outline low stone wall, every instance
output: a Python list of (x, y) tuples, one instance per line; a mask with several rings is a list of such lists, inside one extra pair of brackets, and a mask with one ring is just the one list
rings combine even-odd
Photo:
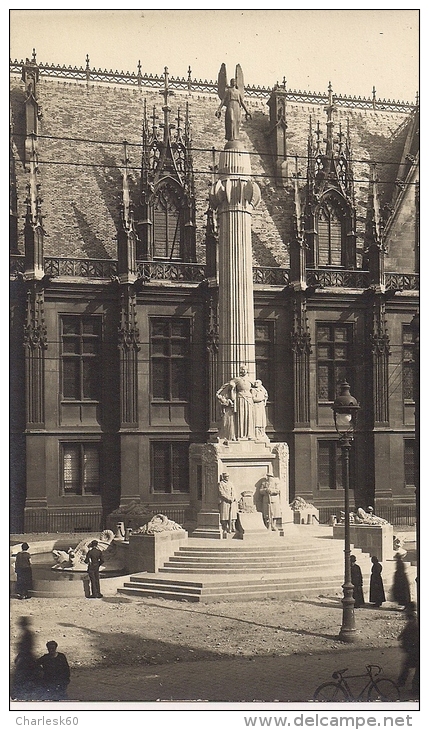
[(128, 548), (126, 569), (128, 573), (147, 572), (152, 573), (157, 572), (179, 547), (187, 541), (188, 537), (188, 533), (184, 530), (174, 530), (170, 531), (165, 531), (153, 534), (142, 534), (130, 535)]
[[(389, 524), (383, 525), (376, 525), (350, 524), (350, 543), (364, 552), (368, 553), (372, 556), (374, 555), (378, 558), (380, 562), (393, 559), (393, 526)], [(333, 525), (333, 538), (344, 540), (344, 524)]]

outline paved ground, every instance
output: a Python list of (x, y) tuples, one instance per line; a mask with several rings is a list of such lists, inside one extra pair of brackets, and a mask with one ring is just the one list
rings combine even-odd
[[(335, 654), (330, 653), (273, 657), (258, 657), (189, 662), (149, 667), (145, 666), (129, 668), (124, 677), (124, 667), (107, 668), (95, 675), (94, 670), (82, 670), (75, 672), (69, 688), (69, 698), (87, 702), (118, 702), (195, 701), (199, 700), (218, 703), (239, 702), (309, 702), (318, 684), (330, 680), (333, 670), (349, 668), (351, 673), (361, 674), (366, 664), (382, 664), (385, 676), (397, 677), (401, 660), (401, 652), (397, 647), (380, 650), (349, 647)], [(359, 694), (365, 683), (365, 679), (354, 679), (349, 686)], [(404, 690), (400, 699), (406, 701), (410, 699), (410, 691)]]
[[(333, 670), (348, 668), (352, 673), (363, 674), (366, 664), (380, 664), (386, 677), (397, 678), (402, 657), (397, 638), (404, 625), (404, 615), (395, 604), (387, 602), (379, 610), (368, 606), (356, 611), (356, 644), (347, 645), (337, 640), (342, 617), (341, 585), (336, 593), (305, 599), (267, 599), (244, 602), (221, 602), (208, 605), (155, 598), (127, 597), (116, 594), (122, 578), (103, 580), (104, 599), (89, 602), (83, 595), (63, 598), (33, 598), (28, 601), (10, 600), (11, 641), (11, 669), (20, 637), (20, 618), (27, 615), (34, 634), (35, 654), (42, 655), (47, 639), (55, 638), (69, 659), (72, 677), (68, 692), (71, 705), (94, 707), (99, 703), (142, 703), (142, 709), (153, 703), (187, 702), (204, 703), (237, 703), (308, 703), (308, 708), (315, 708), (311, 700), (317, 685), (330, 680)], [(418, 709), (418, 703), (410, 701), (409, 686), (400, 696), (407, 709)], [(385, 586), (388, 591), (392, 577), (391, 566), (385, 563)], [(358, 693), (365, 683), (363, 679), (352, 682), (351, 689)], [(415, 591), (415, 569), (408, 568), (413, 595)], [(369, 577), (365, 572), (364, 581), (367, 596)]]

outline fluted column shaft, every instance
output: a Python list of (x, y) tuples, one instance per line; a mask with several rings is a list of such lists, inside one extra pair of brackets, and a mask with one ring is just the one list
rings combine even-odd
[(218, 180), (211, 190), (211, 205), (217, 210), (219, 238), (219, 378), (221, 384), (239, 374), (240, 365), (247, 365), (250, 378), (255, 379), (255, 344), (251, 231), (251, 214), (261, 198), (258, 185), (250, 178), (250, 159), (248, 153), (235, 147), (229, 150), (227, 145), (225, 150), (220, 154)]

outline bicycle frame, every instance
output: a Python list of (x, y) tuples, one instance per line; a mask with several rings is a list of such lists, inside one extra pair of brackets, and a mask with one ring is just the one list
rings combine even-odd
[[(382, 670), (378, 665), (366, 665), (366, 674), (350, 675), (343, 675), (348, 670), (339, 670), (333, 673), (332, 678), (338, 680), (338, 685), (344, 688), (348, 695), (349, 699), (357, 701), (361, 700), (365, 692), (367, 692), (372, 686), (376, 686), (374, 679), (372, 669), (378, 669), (376, 676), (380, 674)], [(359, 694), (355, 697), (352, 693), (347, 680), (357, 678), (364, 678), (369, 677), (367, 682)]]

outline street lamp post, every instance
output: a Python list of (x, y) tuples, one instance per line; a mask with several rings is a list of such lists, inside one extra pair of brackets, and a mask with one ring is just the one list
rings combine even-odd
[(341, 392), (332, 405), (336, 430), (340, 437), (342, 456), (344, 484), (345, 518), (344, 541), (344, 555), (345, 565), (342, 603), (343, 607), (342, 624), (339, 635), (340, 640), (349, 643), (355, 642), (355, 623), (353, 589), (351, 578), (350, 549), (350, 512), (349, 505), (350, 475), (350, 451), (356, 425), (357, 413), (360, 407), (356, 400), (350, 393), (350, 386), (345, 380), (340, 387)]

